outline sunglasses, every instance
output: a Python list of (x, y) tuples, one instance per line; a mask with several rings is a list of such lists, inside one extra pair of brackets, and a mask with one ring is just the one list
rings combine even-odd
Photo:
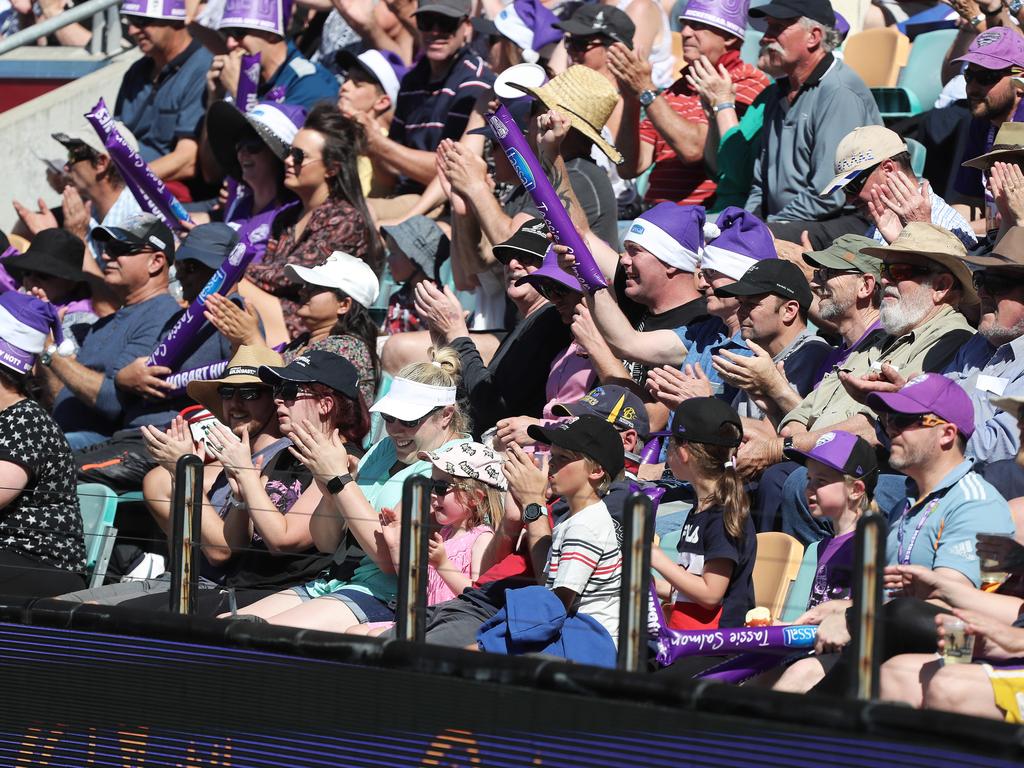
[(404, 427), (412, 429), (417, 427), (428, 418), (444, 406), (438, 406), (417, 419), (413, 420), (407, 420), (401, 419), (385, 414), (381, 414), (383, 420), (386, 424), (391, 425), (397, 422)]
[(265, 145), (259, 137), (255, 136), (247, 136), (239, 140), (235, 145), (236, 154), (243, 151), (249, 154), (254, 154), (258, 153), (264, 149)]
[(843, 269), (823, 267), (818, 267), (813, 272), (813, 279), (820, 284), (824, 284), (829, 280), (838, 276), (857, 273), (859, 270), (849, 269)]
[(309, 397), (314, 397), (313, 393), (298, 383), (289, 381), (279, 382), (273, 386), (272, 390), (273, 398), (285, 402), (290, 402)]
[(314, 163), (323, 159), (321, 158), (307, 158), (306, 153), (301, 149), (297, 147), (291, 147), (287, 153), (286, 158), (290, 158), (294, 165), (296, 172), (299, 172), (305, 163)]
[(907, 414), (887, 412), (882, 412), (879, 417), (880, 421), (887, 432), (901, 432), (918, 425), (927, 428), (945, 425), (951, 423), (932, 414)]
[(600, 46), (604, 46), (604, 39), (600, 36), (569, 36), (564, 39), (564, 44), (567, 51), (578, 53), (584, 53), (592, 49)]
[(239, 41), (251, 31), (244, 28), (225, 27), (219, 30), (222, 35), (226, 38), (232, 38)]
[(148, 246), (131, 245), (114, 241), (106, 243), (104, 247), (105, 253), (111, 258), (117, 258), (134, 255), (138, 255), (148, 251)]
[(96, 154), (91, 148), (86, 145), (78, 145), (68, 149), (67, 156), (67, 165), (71, 166), (79, 162), (86, 161), (91, 161), (96, 158)]
[(448, 480), (442, 480), (432, 479), (429, 483), (429, 490), (430, 494), (438, 498), (443, 498), (454, 489), (462, 487), (457, 482)]
[(843, 188), (846, 195), (852, 197), (859, 196), (870, 176), (879, 164), (877, 164), (862, 171), (850, 182)]
[(891, 282), (899, 282), (909, 280), (931, 274), (936, 274), (940, 272), (932, 268), (914, 264), (896, 262), (898, 263), (883, 263), (880, 268), (880, 272), (882, 277)]
[(1009, 68), (1001, 70), (993, 70), (981, 68), (976, 69), (968, 68), (962, 73), (967, 84), (975, 82), (983, 86), (993, 86), (1005, 77), (1013, 73), (1015, 68)]
[(561, 300), (572, 295), (579, 295), (579, 292), (573, 290), (555, 281), (547, 279), (543, 279), (535, 281), (531, 281), (536, 291), (546, 300), (552, 302)]
[(416, 15), (416, 26), (419, 31), (424, 32), (439, 32), (445, 34), (453, 34), (460, 25), (465, 21), (465, 17), (455, 18), (441, 14), (424, 13)]
[(242, 401), (255, 401), (259, 399), (267, 392), (267, 388), (257, 385), (240, 386), (234, 385), (222, 385), (218, 387), (217, 391), (221, 399), (225, 401), (231, 400), (237, 395)]
[(993, 274), (986, 271), (982, 271), (973, 273), (972, 280), (974, 288), (980, 293), (984, 293), (990, 296), (997, 296), (1010, 294), (1019, 288), (1022, 284), (1020, 279), (1005, 275)]

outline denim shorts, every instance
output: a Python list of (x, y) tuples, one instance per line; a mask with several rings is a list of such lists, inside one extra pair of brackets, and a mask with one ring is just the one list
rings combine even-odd
[(381, 622), (395, 621), (395, 605), (386, 603), (359, 589), (345, 588), (315, 598), (311, 597), (303, 586), (293, 588), (294, 592), (305, 602), (314, 599), (333, 599), (342, 602), (349, 608), (360, 623)]

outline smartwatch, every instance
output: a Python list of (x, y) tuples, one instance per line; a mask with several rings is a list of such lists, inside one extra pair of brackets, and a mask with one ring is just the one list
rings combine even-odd
[(1019, 15), (1022, 7), (1024, 7), (1024, 1), (1020, 0), (1011, 0), (1007, 5), (1008, 10), (1015, 16)]
[(641, 92), (638, 97), (639, 103), (645, 108), (649, 107), (653, 101), (658, 97), (658, 91), (648, 89)]
[(547, 514), (547, 510), (543, 505), (536, 503), (528, 503), (523, 510), (523, 518), (524, 522), (529, 523), (535, 522), (543, 515)]
[(783, 438), (783, 449), (784, 451), (792, 449), (794, 440), (792, 436), (788, 436)]
[(353, 481), (353, 478), (351, 474), (346, 474), (339, 476), (335, 476), (326, 482), (326, 489), (331, 495), (339, 493), (349, 483)]

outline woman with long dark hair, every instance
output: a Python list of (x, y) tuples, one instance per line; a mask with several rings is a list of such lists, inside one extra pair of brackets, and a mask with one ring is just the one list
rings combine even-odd
[(298, 307), (298, 286), (289, 282), (284, 275), (285, 265), (313, 266), (321, 263), (335, 251), (342, 251), (366, 262), (375, 274), (379, 274), (383, 264), (383, 253), (361, 190), (355, 159), (363, 150), (364, 137), (359, 126), (339, 113), (333, 104), (321, 104), (310, 112), (303, 127), (296, 135), (285, 161), (284, 185), (299, 198), (301, 205), (283, 212), (274, 221), (266, 254), (261, 264), (248, 267), (247, 276), (256, 286), (280, 299), (286, 325), (293, 339), (305, 330), (296, 314)]

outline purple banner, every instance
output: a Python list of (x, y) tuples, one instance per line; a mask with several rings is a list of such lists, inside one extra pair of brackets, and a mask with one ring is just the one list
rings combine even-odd
[(129, 188), (143, 209), (162, 218), (170, 228), (182, 230), (181, 221), (190, 221), (190, 217), (182, 205), (167, 189), (162, 180), (154, 174), (142, 158), (124, 139), (118, 131), (102, 97), (85, 117), (95, 129)]
[(261, 64), (261, 53), (242, 55), (241, 66), (237, 87), (235, 101), (236, 106), (244, 113), (252, 109), (256, 104), (258, 99), (257, 94)]
[(229, 360), (223, 360), (208, 365), (186, 370), (168, 377), (166, 381), (172, 388), (167, 394), (171, 397), (176, 397), (185, 394), (187, 386), (190, 382), (211, 380), (219, 377), (226, 370)]
[(175, 369), (194, 349), (197, 343), (197, 333), (206, 322), (204, 315), (204, 307), (207, 297), (215, 292), (227, 296), (240, 279), (253, 258), (252, 252), (247, 250), (244, 244), (238, 242), (224, 263), (211, 278), (199, 294), (171, 329), (162, 339), (147, 362), (148, 365), (157, 365)]
[(645, 445), (640, 454), (640, 464), (654, 464), (661, 463), (660, 459), (662, 448), (661, 437), (655, 436), (650, 439)]
[(496, 112), (486, 115), (491, 129), (524, 187), (528, 191), (557, 243), (566, 246), (575, 259), (573, 271), (583, 288), (589, 293), (607, 287), (607, 283), (588, 248), (575, 228), (535, 155), (511, 114), (504, 105), (500, 105)]

